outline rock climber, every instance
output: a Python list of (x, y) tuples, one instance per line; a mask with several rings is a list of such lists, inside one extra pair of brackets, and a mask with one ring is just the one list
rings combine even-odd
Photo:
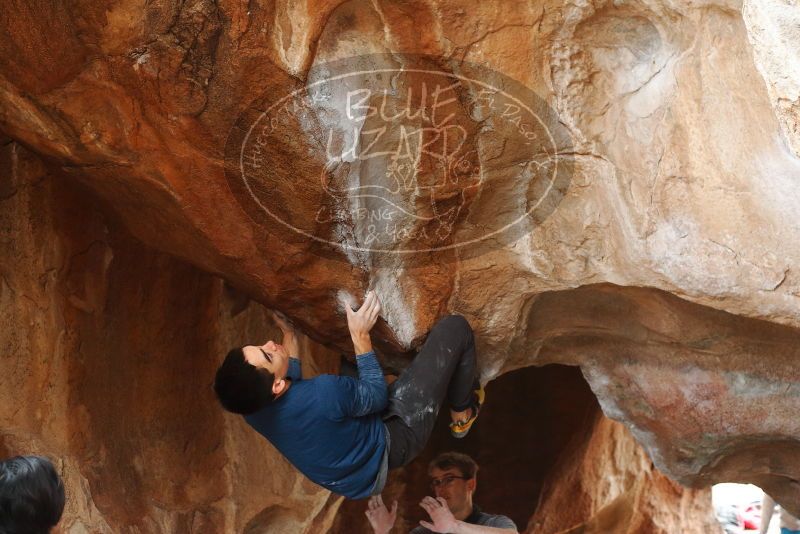
[(374, 291), (370, 291), (357, 311), (345, 305), (348, 326), (354, 347), (358, 377), (325, 375), (303, 380), (298, 355), (297, 334), (285, 318), (275, 316), (284, 337), (281, 344), (270, 341), (263, 345), (250, 345), (230, 350), (216, 374), (214, 389), (223, 407), (229, 411), (243, 415), (249, 425), (268, 440), (300, 471), (312, 481), (333, 492), (355, 500), (381, 493), (389, 470), (405, 466), (422, 451), (430, 435), (440, 407), (446, 396), (450, 409), (452, 435), (463, 438), (475, 422), (484, 399), (484, 393), (477, 380), (475, 347), (472, 329), (463, 316), (448, 315), (435, 323), (419, 353), (388, 389), (369, 334), (381, 311), (381, 304)]

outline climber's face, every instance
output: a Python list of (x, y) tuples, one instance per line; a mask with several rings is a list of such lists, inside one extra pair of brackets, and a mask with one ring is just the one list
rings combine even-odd
[(472, 508), (472, 495), (476, 486), (476, 481), (474, 478), (470, 479), (465, 479), (459, 469), (455, 467), (450, 467), (445, 470), (434, 468), (430, 471), (431, 485), (436, 497), (441, 497), (445, 499), (451, 511), (454, 515), (468, 515)]
[(278, 344), (272, 341), (269, 341), (262, 346), (250, 345), (243, 347), (244, 356), (247, 362), (256, 367), (263, 368), (267, 370), (275, 376), (276, 382), (284, 379), (288, 370), (288, 363), (289, 357), (283, 345)]

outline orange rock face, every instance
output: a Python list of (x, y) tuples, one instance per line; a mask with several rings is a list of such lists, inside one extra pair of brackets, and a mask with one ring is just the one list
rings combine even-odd
[[(0, 16), (0, 94), (2, 241), (3, 396), (3, 452), (34, 449), (56, 453), (79, 496), (68, 516), (90, 530), (131, 525), (144, 530), (251, 530), (268, 523), (311, 532), (328, 525), (339, 504), (297, 476), (237, 422), (218, 413), (207, 387), (222, 350), (271, 328), (257, 304), (230, 318), (248, 299), (225, 296), (220, 277), (238, 294), (288, 314), (314, 342), (317, 370), (335, 369), (338, 353), (350, 350), (341, 303), (375, 287), (386, 304), (375, 337), (386, 363), (402, 367), (438, 316), (451, 311), (467, 316), (477, 333), (484, 382), (523, 367), (556, 363), (579, 366), (605, 414), (625, 425), (659, 470), (685, 486), (704, 487), (716, 481), (753, 481), (799, 514), (798, 397), (800, 263), (798, 117), (797, 7), (781, 2), (620, 2), (377, 2), (188, 0), (151, 2), (8, 3)], [(663, 487), (654, 471), (642, 468), (642, 475), (615, 495), (639, 495), (636, 483)], [(613, 499), (592, 496), (581, 521), (600, 516)], [(590, 435), (622, 440), (609, 423), (596, 423)], [(269, 471), (253, 470), (255, 456), (269, 458)], [(576, 465), (576, 478), (594, 480)]]
[[(0, 456), (35, 453), (52, 456), (66, 483), (68, 502), (62, 524), (64, 531), (115, 532), (263, 532), (269, 524), (288, 532), (319, 532), (331, 520), (340, 500), (305, 480), (264, 440), (251, 432), (240, 418), (223, 414), (210, 389), (217, 363), (229, 347), (268, 338), (277, 332), (264, 309), (254, 304), (232, 318), (237, 302), (225, 293), (221, 280), (138, 242), (102, 211), (91, 193), (46, 170), (39, 160), (14, 142), (2, 147), (3, 190), (0, 217), (0, 341), (2, 345)], [(337, 358), (330, 353), (307, 344), (307, 373), (335, 370)]]
[(630, 434), (621, 424), (605, 418), (598, 412), (596, 418), (590, 422), (586, 441), (572, 442), (576, 446), (553, 471), (542, 491), (542, 498), (529, 524), (528, 533), (627, 533), (698, 533), (717, 532), (719, 526), (708, 505), (709, 491), (683, 488), (657, 471)]

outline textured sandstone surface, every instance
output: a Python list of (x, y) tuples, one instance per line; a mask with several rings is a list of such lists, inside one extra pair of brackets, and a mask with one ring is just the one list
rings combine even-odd
[[(61, 525), (66, 533), (166, 532), (321, 532), (331, 520), (341, 499), (304, 480), (268, 443), (252, 433), (240, 418), (227, 416), (218, 408), (210, 387), (217, 362), (227, 347), (276, 334), (264, 308), (254, 305), (232, 318), (237, 301), (226, 296), (221, 280), (140, 244), (99, 208), (92, 194), (48, 170), (37, 157), (15, 143), (6, 143), (0, 155), (0, 168), (3, 176), (0, 205), (0, 390), (0, 457), (37, 452), (54, 458), (67, 487), (68, 502)], [(306, 372), (333, 371), (336, 366), (336, 356), (306, 342)]]
[(555, 468), (542, 492), (543, 496), (526, 532), (537, 533), (601, 534), (612, 532), (622, 534), (645, 533), (702, 533), (715, 532), (720, 528), (709, 509), (707, 491), (682, 488), (654, 469), (653, 464), (636, 444), (628, 431), (620, 424), (595, 413), (595, 417), (588, 426), (588, 432), (572, 443), (576, 450)]
[[(66, 7), (41, 2), (7, 3), (0, 17), (0, 129), (11, 142), (0, 196), (17, 202), (20, 145), (40, 155), (61, 181), (78, 183), (134, 237), (177, 261), (127, 242), (111, 254), (99, 222), (74, 223), (92, 211), (53, 212), (47, 227), (66, 234), (82, 267), (62, 272), (68, 254), (37, 234), (28, 212), (3, 211), (9, 226), (3, 273), (40, 273), (3, 286), (8, 324), (31, 326), (3, 331), (20, 338), (16, 354), (54, 352), (63, 356), (44, 362), (16, 357), (8, 381), (38, 376), (37, 392), (64, 367), (76, 370), (80, 387), (54, 386), (42, 405), (31, 400), (8, 428), (24, 428), (31, 413), (56, 429), (52, 450), (67, 446), (64, 409), (93, 402), (107, 423), (119, 420), (105, 397), (120, 390), (108, 379), (83, 387), (84, 378), (114, 375), (100, 357), (129, 338), (138, 340), (133, 348), (186, 373), (171, 355), (200, 350), (196, 380), (208, 380), (220, 345), (244, 335), (244, 325), (218, 320), (219, 283), (201, 272), (221, 276), (259, 303), (288, 313), (317, 343), (348, 350), (339, 299), (376, 287), (387, 305), (378, 335), (386, 360), (400, 365), (437, 317), (450, 310), (464, 314), (477, 330), (484, 380), (529, 365), (560, 363), (580, 366), (605, 413), (625, 424), (660, 469), (684, 485), (704, 486), (716, 481), (753, 481), (795, 510), (800, 492), (798, 405), (800, 205), (797, 3), (644, 0), (625, 2), (324, 1), (104, 3), (77, 1)], [(282, 98), (323, 78), (328, 62), (365, 54), (379, 55), (392, 69), (418, 67), (411, 54), (433, 55), (436, 72), (390, 76), (398, 91), (448, 79), (442, 72), (461, 76), (454, 101), (440, 108), (455, 117), (446, 125), (424, 117), (352, 117), (343, 109), (348, 81), (326, 86), (320, 100), (297, 98), (281, 109)], [(476, 76), (523, 97), (544, 120), (533, 130), (554, 133), (539, 153), (529, 150), (513, 113), (477, 106)], [(148, 282), (174, 306), (203, 308), (204, 318), (187, 318), (183, 329), (215, 338), (169, 337), (174, 314), (154, 300), (151, 320), (126, 312), (148, 291), (122, 284), (133, 261), (165, 276)], [(410, 229), (380, 253), (368, 248), (369, 229), (360, 214), (380, 213), (387, 200), (365, 196), (374, 185), (408, 193), (396, 203)], [(199, 515), (169, 521), (237, 522), (218, 503), (221, 485), (186, 469), (176, 484), (189, 489)], [(212, 445), (225, 439), (228, 453), (247, 437), (221, 427), (216, 434), (201, 433), (207, 468), (225, 462)], [(249, 190), (237, 176), (236, 147), (254, 143), (259, 182)], [(520, 215), (524, 224), (471, 245), (404, 255), (409, 245), (459, 243), (484, 236)], [(146, 433), (133, 448), (147, 452), (157, 465), (180, 460), (173, 447), (153, 444)], [(409, 168), (385, 155), (366, 159), (367, 146), (426, 155)], [(192, 432), (192, 417), (170, 412), (175, 421), (157, 423), (168, 438)], [(157, 391), (163, 377), (135, 358), (137, 385)], [(265, 123), (272, 128), (250, 137), (246, 128), (268, 109), (292, 110)], [(48, 288), (63, 276), (69, 305), (92, 319), (55, 311), (66, 304)], [(137, 477), (143, 495), (159, 482), (139, 473), (132, 462), (117, 480)], [(557, 163), (562, 176), (545, 192), (537, 172)], [(74, 469), (103, 459), (102, 449), (74, 455)], [(149, 421), (172, 404), (167, 397), (137, 413)], [(68, 419), (91, 444), (82, 410), (71, 410)], [(122, 429), (97, 430), (117, 447), (126, 447)], [(189, 508), (182, 490), (171, 494), (164, 508)], [(321, 514), (337, 505), (308, 489)], [(249, 203), (244, 193), (269, 202), (270, 217)], [(264, 515), (271, 518), (295, 508), (279, 503)], [(28, 306), (20, 295), (57, 303)], [(27, 240), (32, 258), (25, 260), (18, 239)], [(99, 485), (109, 501), (121, 489)], [(378, 131), (389, 132), (382, 143), (370, 144)], [(49, 198), (32, 188), (30, 203)], [(362, 153), (344, 151), (358, 138)], [(206, 420), (223, 418), (209, 406)], [(454, 141), (455, 152), (436, 156)]]
[(765, 81), (773, 108), (780, 122), (788, 145), (795, 155), (800, 155), (800, 86), (800, 49), (797, 45), (800, 40), (800, 5), (793, 1), (780, 0), (759, 2), (744, 1), (743, 14), (748, 31), (748, 37), (753, 47), (757, 67)]
[[(233, 417), (223, 415), (210, 395), (210, 382), (215, 363), (226, 347), (276, 333), (262, 309), (224, 288), (219, 280), (130, 239), (114, 217), (98, 208), (91, 193), (68, 182), (20, 145), (6, 142), (0, 160), (3, 176), (0, 227), (0, 343), (6, 348), (2, 354), (0, 456), (33, 452), (53, 457), (66, 484), (68, 499), (62, 526), (65, 532), (192, 532), (301, 533), (366, 531), (363, 501), (345, 502), (301, 478), (272, 448)], [(503, 510), (524, 530), (537, 503), (546, 507), (531, 520), (530, 532), (555, 532), (606, 517), (602, 532), (637, 524), (655, 525), (648, 532), (669, 532), (669, 525), (682, 525), (682, 532), (704, 532), (710, 501), (709, 492), (680, 488), (656, 472), (624, 427), (601, 419), (596, 399), (576, 367), (529, 367), (503, 375), (488, 385), (488, 399), (480, 424), (463, 443), (450, 438), (443, 415), (427, 452), (407, 469), (393, 473), (385, 497), (403, 502), (397, 528), (413, 526), (422, 517), (416, 503), (427, 493), (426, 463), (438, 452), (456, 448), (472, 455), (481, 463), (480, 490), (476, 499), (486, 510)], [(303, 345), (305, 373), (336, 372), (337, 355), (306, 340)], [(561, 495), (571, 497), (579, 493), (584, 504), (565, 513)], [(583, 456), (584, 474), (570, 463)], [(639, 507), (643, 495), (648, 496), (647, 507)]]

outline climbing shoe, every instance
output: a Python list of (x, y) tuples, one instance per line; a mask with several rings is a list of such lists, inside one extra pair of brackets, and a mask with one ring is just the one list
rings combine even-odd
[(485, 398), (485, 392), (483, 386), (480, 386), (479, 389), (474, 390), (473, 402), (470, 407), (471, 411), (471, 416), (465, 421), (450, 422), (450, 431), (452, 436), (459, 439), (464, 438), (477, 418)]

